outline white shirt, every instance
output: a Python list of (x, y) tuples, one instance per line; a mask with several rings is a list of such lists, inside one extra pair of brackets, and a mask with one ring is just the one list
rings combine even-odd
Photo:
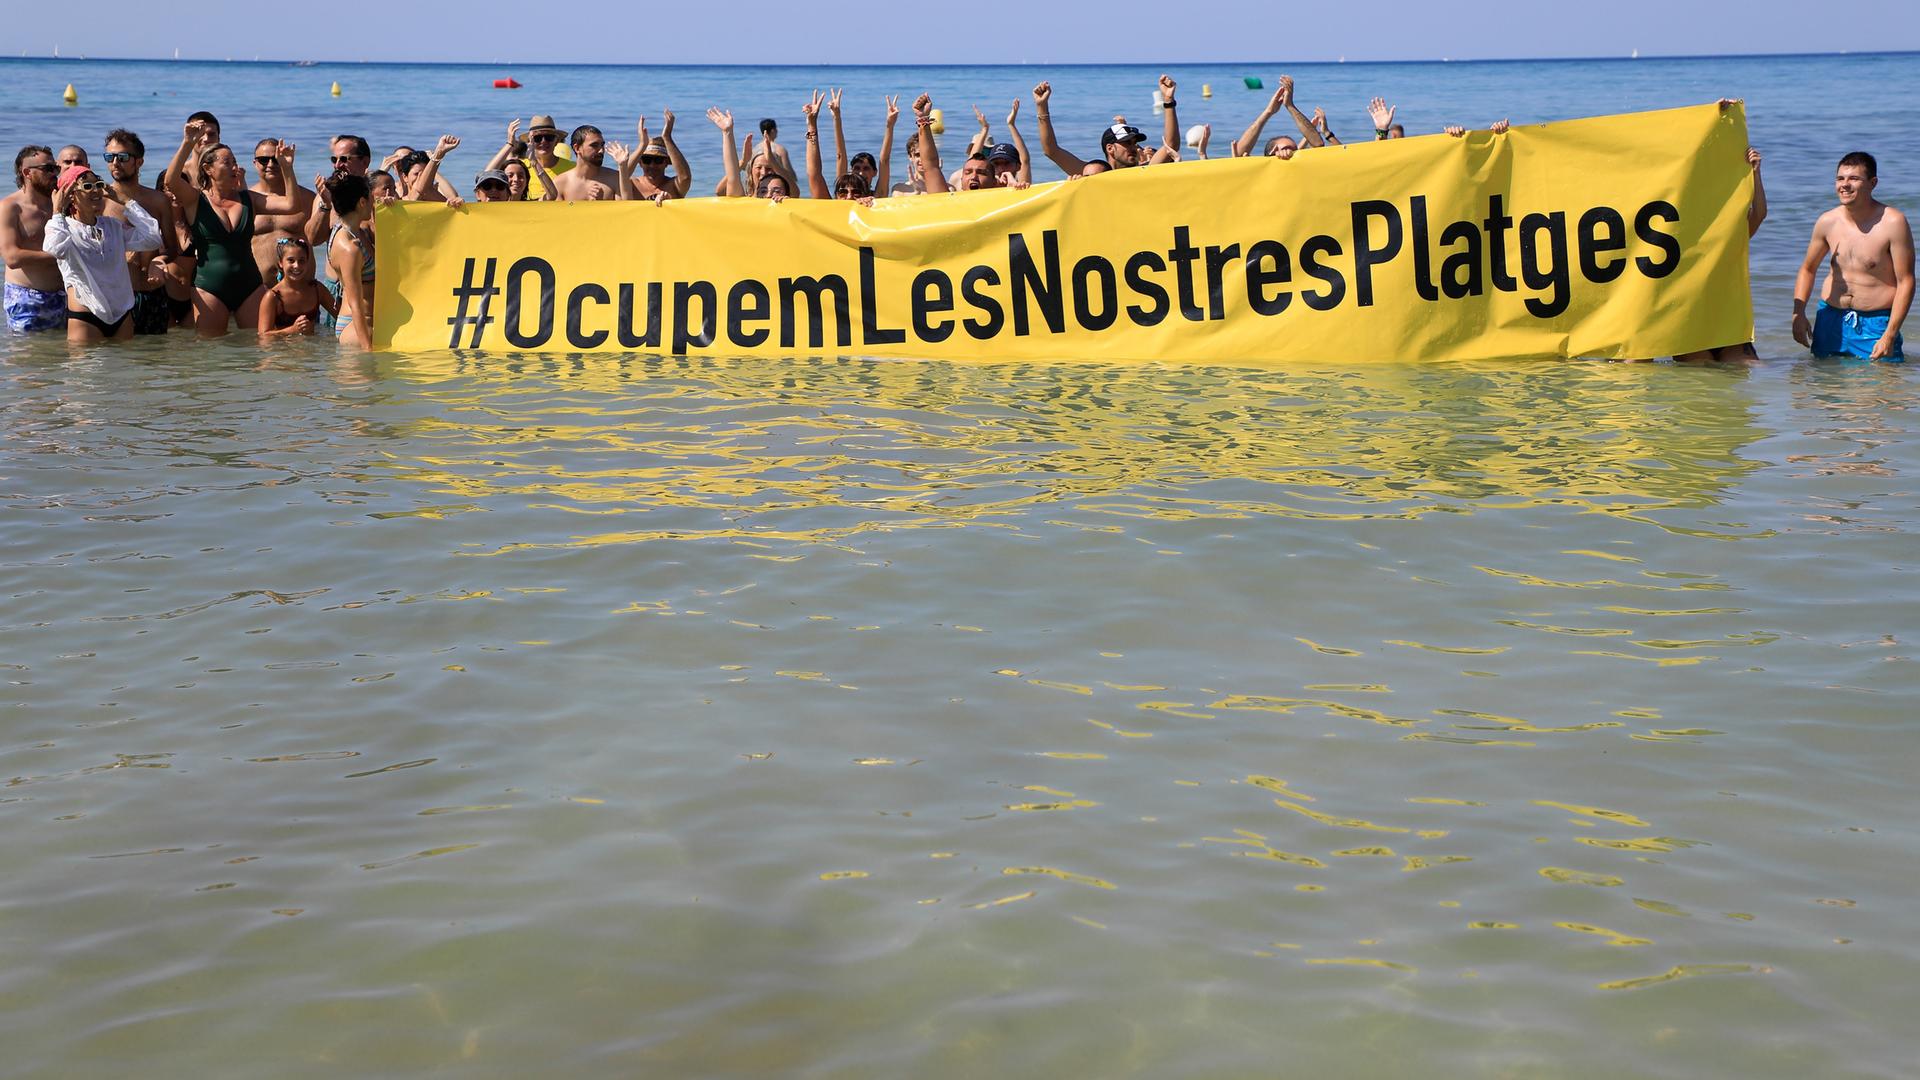
[(159, 224), (136, 202), (125, 203), (126, 220), (101, 214), (91, 226), (63, 214), (54, 215), (46, 224), (43, 249), (56, 257), (65, 285), (83, 307), (103, 321), (112, 324), (133, 308), (134, 298), (125, 253), (163, 247)]

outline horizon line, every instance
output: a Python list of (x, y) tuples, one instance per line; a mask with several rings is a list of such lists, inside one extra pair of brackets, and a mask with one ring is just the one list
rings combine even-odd
[[(812, 69), (829, 68), (981, 68), (1088, 67), (1199, 65), (1272, 66), (1279, 60), (1037, 61), (986, 64), (976, 63), (754, 63), (732, 62), (696, 63), (652, 63), (553, 61), (379, 60), (327, 60), (257, 57), (246, 59), (199, 57), (106, 57), (49, 55), (0, 57), (0, 61), (10, 62), (253, 64), (280, 66), (402, 66), (673, 69), (692, 68)], [(1301, 60), (1289, 62), (1287, 66), (1319, 66), (1429, 64), (1561, 63), (1919, 56), (1920, 49), (1825, 52), (1775, 52), (1704, 54), (1652, 54), (1581, 56), (1367, 59)]]

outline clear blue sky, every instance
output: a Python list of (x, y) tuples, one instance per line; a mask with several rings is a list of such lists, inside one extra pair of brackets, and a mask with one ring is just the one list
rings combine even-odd
[[(1376, 0), (1300, 5), (1281, 0), (1073, 0), (983, 0), (963, 2), (849, 4), (723, 0), (686, 3), (555, 4), (477, 0), (457, 5), (260, 3), (155, 4), (152, 0), (92, 0), (73, 10), (27, 4), (7, 22), (5, 54), (121, 57), (215, 59), (407, 60), (493, 62), (884, 64), (1268, 61), (1459, 59), (1647, 55), (1920, 50), (1920, 5), (1913, 0), (1863, 0), (1834, 7), (1780, 0), (1616, 0), (1563, 5), (1532, 0)], [(330, 10), (357, 10), (351, 31), (326, 17)]]

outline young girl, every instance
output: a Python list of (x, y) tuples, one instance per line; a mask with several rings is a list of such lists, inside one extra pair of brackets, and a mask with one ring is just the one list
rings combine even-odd
[(281, 238), (277, 243), (277, 280), (266, 292), (261, 305), (258, 335), (262, 340), (298, 334), (313, 335), (321, 310), (331, 315), (337, 314), (337, 304), (329, 290), (320, 287), (313, 279), (313, 257), (305, 240), (296, 238)]

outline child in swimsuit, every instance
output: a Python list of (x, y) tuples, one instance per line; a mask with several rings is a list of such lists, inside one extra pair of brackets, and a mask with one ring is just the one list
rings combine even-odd
[(313, 256), (305, 240), (297, 238), (283, 238), (277, 241), (277, 281), (266, 292), (261, 305), (258, 335), (262, 340), (299, 334), (313, 335), (323, 309), (330, 316), (337, 313), (337, 304), (329, 290), (321, 287), (313, 280)]

